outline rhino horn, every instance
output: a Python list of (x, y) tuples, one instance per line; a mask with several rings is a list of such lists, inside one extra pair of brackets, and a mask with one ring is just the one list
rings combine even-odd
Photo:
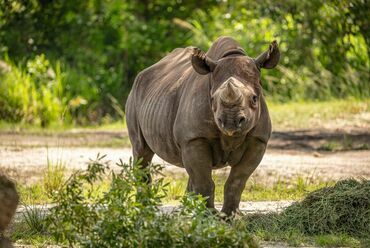
[(230, 79), (226, 82), (226, 86), (223, 90), (220, 96), (222, 101), (229, 104), (238, 102), (240, 99), (242, 95), (240, 91), (236, 85), (234, 84), (232, 79)]

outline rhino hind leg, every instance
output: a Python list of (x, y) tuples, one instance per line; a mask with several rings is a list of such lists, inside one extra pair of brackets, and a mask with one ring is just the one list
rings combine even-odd
[[(134, 132), (138, 135), (135, 135), (134, 137), (130, 135), (132, 145), (134, 161), (138, 161), (140, 159), (142, 160), (140, 164), (138, 165), (142, 168), (147, 168), (151, 163), (154, 153), (147, 144), (139, 129), (139, 132)], [(147, 173), (144, 177), (144, 181), (145, 181), (149, 183), (151, 182), (151, 178), (150, 173)]]
[[(142, 160), (139, 166), (142, 168), (147, 168), (150, 164), (154, 155), (154, 153), (150, 148), (147, 143), (142, 133), (139, 123), (137, 119), (137, 113), (133, 107), (131, 94), (128, 98), (126, 105), (126, 117), (127, 125), (129, 136), (130, 141), (132, 145), (132, 149), (134, 161)], [(149, 173), (144, 177), (144, 181), (151, 182), (151, 178)]]

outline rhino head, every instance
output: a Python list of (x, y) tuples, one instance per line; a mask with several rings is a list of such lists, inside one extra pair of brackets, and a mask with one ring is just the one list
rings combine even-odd
[(264, 52), (255, 59), (247, 57), (241, 48), (230, 51), (216, 61), (212, 59), (203, 52), (197, 48), (194, 49), (192, 57), (192, 65), (195, 71), (203, 75), (209, 75), (210, 83), (210, 102), (215, 122), (222, 133), (227, 136), (242, 136), (249, 132), (256, 124), (261, 114), (261, 105), (262, 93), (260, 77), (260, 72), (261, 68), (265, 68), (270, 69), (276, 66), (280, 57), (280, 53), (276, 41), (272, 41), (267, 51)]

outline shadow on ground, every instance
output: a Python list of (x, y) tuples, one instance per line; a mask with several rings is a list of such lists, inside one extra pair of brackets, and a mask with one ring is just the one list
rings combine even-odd
[[(362, 129), (356, 130), (343, 130), (311, 129), (309, 130), (281, 131), (273, 131), (269, 144), (269, 149), (275, 149), (307, 151), (334, 151), (357, 150), (365, 150), (370, 149), (370, 131)], [(127, 131), (123, 129), (122, 131), (70, 131), (54, 133), (38, 133), (16, 132), (0, 132), (0, 146), (13, 147), (104, 147), (116, 147), (114, 148), (130, 147)]]

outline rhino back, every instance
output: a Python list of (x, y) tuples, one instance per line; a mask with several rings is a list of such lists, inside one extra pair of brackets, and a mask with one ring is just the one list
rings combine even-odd
[(130, 135), (139, 135), (130, 130), (132, 126), (138, 127), (145, 141), (152, 151), (168, 162), (175, 164), (181, 164), (180, 152), (173, 134), (173, 126), (178, 111), (179, 101), (186, 82), (190, 74), (194, 73), (191, 67), (189, 55), (192, 48), (180, 48), (176, 49), (161, 60), (155, 64), (139, 73), (134, 83), (133, 87), (126, 104), (126, 110), (128, 126)]

